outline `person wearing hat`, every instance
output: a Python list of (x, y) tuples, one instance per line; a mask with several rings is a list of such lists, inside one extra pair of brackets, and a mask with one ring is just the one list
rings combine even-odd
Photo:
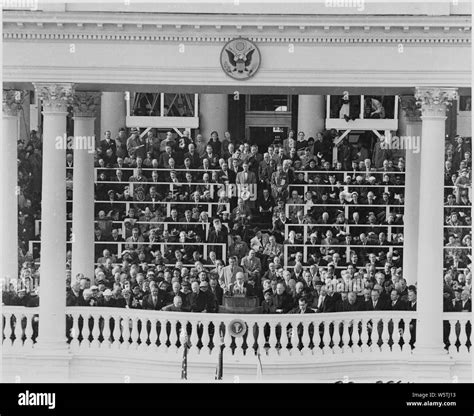
[(103, 293), (103, 296), (99, 299), (98, 304), (98, 306), (107, 307), (115, 307), (117, 306), (117, 302), (115, 298), (114, 298), (111, 290), (109, 289), (105, 289)]
[(114, 205), (115, 197), (116, 195), (114, 190), (113, 189), (109, 189), (107, 192), (108, 197), (109, 195), (110, 203), (109, 201), (108, 205), (110, 208), (111, 209), (115, 209), (115, 203)]

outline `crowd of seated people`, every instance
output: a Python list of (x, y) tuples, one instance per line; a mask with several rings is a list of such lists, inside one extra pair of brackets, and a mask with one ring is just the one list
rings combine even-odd
[(42, 139), (36, 131), (32, 130), (29, 136), (18, 141), (17, 149), (18, 153), (18, 184), (17, 188), (18, 204), (18, 276), (7, 276), (7, 286), (4, 291), (8, 303), (26, 306), (34, 306), (38, 304), (38, 297), (36, 291), (36, 284), (39, 280), (39, 269), (35, 266), (33, 253), (29, 251), (29, 242), (36, 239), (35, 224), (41, 217), (42, 160)]
[[(95, 160), (97, 178), (95, 192), (95, 276), (68, 276), (67, 305), (114, 306), (132, 308), (217, 312), (227, 296), (257, 297), (263, 312), (284, 313), (297, 310), (303, 297), (309, 309), (318, 312), (331, 312), (350, 309), (365, 310), (371, 307), (384, 309), (416, 309), (416, 286), (407, 287), (403, 274), (404, 159), (386, 153), (382, 159), (375, 149), (361, 148), (347, 160), (332, 161), (331, 139), (336, 132), (327, 131), (305, 141), (304, 132), (291, 132), (285, 141), (270, 145), (262, 155), (257, 145), (235, 141), (227, 131), (222, 141), (214, 131), (207, 144), (199, 133), (194, 140), (188, 132), (177, 138), (170, 132), (161, 140), (150, 130), (144, 138), (136, 128), (128, 133), (122, 128), (114, 140), (108, 130), (98, 145)], [(470, 291), (470, 256), (457, 251), (458, 220), (466, 224), (470, 219), (470, 201), (465, 202), (466, 208), (459, 209), (455, 200), (456, 207), (446, 220), (457, 230), (455, 236), (450, 236), (452, 264), (448, 271), (454, 281), (463, 281), (465, 289)], [(470, 246), (470, 233), (467, 227), (461, 239), (463, 245)], [(471, 164), (465, 158), (459, 161), (460, 169), (470, 169)], [(462, 190), (454, 197), (462, 201), (467, 199)], [(250, 190), (250, 195), (239, 194), (240, 189)], [(452, 149), (452, 161), (458, 152)], [(36, 273), (30, 266), (28, 274)]]
[[(288, 312), (298, 307), (300, 298), (304, 297), (310, 310), (340, 311), (349, 291), (354, 293), (362, 309), (367, 308), (372, 289), (379, 291), (383, 301), (377, 308), (389, 309), (390, 290), (396, 288), (408, 306), (407, 286), (402, 276), (404, 182), (404, 159), (386, 159), (376, 167), (367, 151), (356, 154), (346, 170), (341, 161), (333, 165), (327, 139), (333, 132), (325, 132), (305, 141), (303, 131), (296, 136), (292, 131), (284, 142), (271, 145), (262, 155), (257, 145), (235, 142), (227, 131), (222, 142), (214, 131), (206, 145), (200, 134), (194, 142), (188, 134), (176, 139), (170, 134), (160, 141), (151, 130), (141, 139), (138, 130), (132, 130), (128, 142), (120, 132), (123, 152), (117, 155), (118, 146), (107, 131), (96, 153), (96, 275), (91, 278), (73, 276), (67, 304), (115, 305), (124, 307), (216, 312), (226, 296), (257, 297), (263, 311)], [(229, 191), (231, 185), (242, 185), (255, 192), (250, 199)], [(143, 301), (154, 289), (160, 302)], [(321, 306), (327, 292), (334, 301), (332, 306)], [(284, 288), (284, 307), (280, 308), (280, 286)], [(269, 295), (276, 303), (272, 308), (267, 305)], [(205, 302), (196, 295), (205, 293)]]
[(443, 304), (445, 312), (454, 311), (458, 312), (465, 311), (471, 311), (472, 307), (472, 210), (471, 202), (472, 176), (471, 143), (458, 135), (453, 141), (447, 141), (446, 146), (444, 174), (445, 178), (444, 235), (444, 279), (443, 292), (444, 300)]

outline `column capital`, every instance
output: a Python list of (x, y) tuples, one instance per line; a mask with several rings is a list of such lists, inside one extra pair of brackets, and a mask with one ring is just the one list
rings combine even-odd
[(22, 90), (7, 90), (3, 89), (3, 95), (2, 110), (4, 115), (9, 116), (17, 116), (18, 112), (21, 108), (22, 103), (26, 94), (26, 92)]
[(75, 84), (73, 83), (33, 83), (36, 91), (43, 104), (43, 112), (49, 113), (56, 112), (67, 112), (67, 108), (72, 104), (72, 100)]
[(423, 116), (440, 117), (446, 117), (446, 107), (454, 100), (458, 98), (457, 88), (442, 88), (434, 87), (430, 88), (426, 87), (416, 87), (415, 93), (415, 97), (417, 101), (417, 104), (421, 106), (422, 114)]
[(73, 112), (75, 117), (95, 117), (100, 105), (100, 100), (101, 92), (93, 92), (81, 91), (79, 92), (75, 92), (73, 96), (73, 100), (72, 104), (73, 108)]

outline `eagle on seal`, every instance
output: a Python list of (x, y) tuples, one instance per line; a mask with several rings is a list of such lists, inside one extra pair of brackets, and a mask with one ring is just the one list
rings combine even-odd
[(245, 72), (251, 72), (247, 67), (251, 65), (252, 60), (252, 56), (256, 49), (249, 49), (246, 53), (242, 52), (235, 52), (229, 49), (226, 49), (230, 63), (233, 67), (232, 72), (244, 73)]

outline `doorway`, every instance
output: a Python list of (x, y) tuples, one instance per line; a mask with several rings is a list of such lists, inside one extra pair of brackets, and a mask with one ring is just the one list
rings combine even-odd
[(292, 125), (292, 95), (248, 95), (246, 101), (245, 124), (246, 137), (251, 144), (257, 144), (261, 153), (269, 145), (276, 142), (282, 142), (287, 137)]
[(267, 148), (270, 144), (275, 143), (283, 143), (283, 140), (288, 137), (289, 127), (285, 126), (273, 127), (257, 127), (249, 127), (249, 133), (248, 135), (250, 144), (256, 144), (259, 146), (259, 150), (261, 151)]

